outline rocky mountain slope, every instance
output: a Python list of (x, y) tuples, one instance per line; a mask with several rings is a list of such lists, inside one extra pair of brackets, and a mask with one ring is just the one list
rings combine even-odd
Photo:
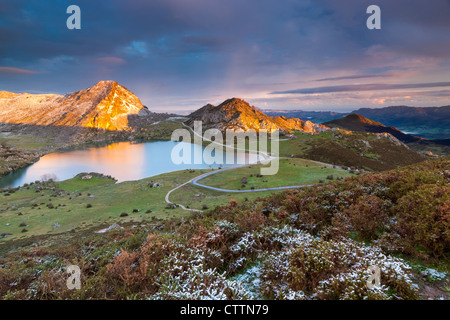
[(339, 128), (359, 132), (382, 133), (387, 133), (398, 139), (400, 141), (415, 149), (424, 151), (428, 149), (430, 150), (434, 150), (438, 149), (438, 153), (448, 155), (450, 151), (450, 139), (427, 139), (408, 134), (401, 131), (394, 127), (388, 127), (379, 122), (373, 121), (357, 113), (353, 113), (342, 118), (323, 123), (323, 125), (333, 128)]
[(149, 111), (134, 94), (124, 87), (113, 81), (101, 81), (90, 88), (65, 95), (17, 93), (0, 91), (0, 176), (12, 171), (20, 167), (31, 164), (43, 155), (62, 148), (68, 148), (86, 143), (98, 142), (105, 143), (133, 140), (140, 138), (157, 139), (161, 137), (168, 139), (172, 130), (166, 129), (167, 125), (154, 125), (176, 115), (164, 113), (157, 113)]
[(356, 113), (353, 113), (349, 115), (342, 118), (330, 121), (324, 123), (322, 124), (332, 128), (341, 128), (347, 130), (360, 132), (381, 133), (388, 133), (392, 135), (404, 143), (417, 142), (424, 139), (410, 135), (404, 133), (394, 127), (388, 127), (379, 122), (374, 121)]
[(27, 125), (50, 126), (82, 127), (111, 130), (123, 130), (128, 128), (128, 115), (147, 115), (148, 111), (137, 97), (126, 88), (113, 81), (101, 81), (90, 88), (69, 94), (65, 96), (52, 94), (32, 94), (24, 93), (18, 94), (0, 91), (0, 122), (10, 124), (22, 124)]
[(293, 130), (303, 131), (310, 133), (319, 132), (329, 129), (322, 125), (315, 124), (309, 121), (305, 121), (295, 118), (287, 118), (283, 116), (279, 117), (272, 117), (265, 114), (242, 99), (232, 98), (217, 106), (209, 104), (194, 112), (188, 116), (189, 120), (186, 123), (191, 126), (193, 126), (194, 121), (202, 121), (203, 129), (214, 128), (222, 130), (232, 129), (253, 130), (257, 131), (263, 129), (270, 131), (279, 129), (286, 132)]

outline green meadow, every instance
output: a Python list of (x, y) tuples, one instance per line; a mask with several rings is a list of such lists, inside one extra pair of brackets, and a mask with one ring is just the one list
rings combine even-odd
[[(305, 185), (323, 182), (332, 175), (332, 180), (341, 177), (346, 177), (351, 175), (348, 171), (340, 168), (322, 164), (310, 160), (295, 158), (289, 159), (279, 159), (279, 169), (277, 175), (270, 175), (260, 176), (261, 167), (268, 167), (268, 165), (255, 165), (228, 171), (224, 171), (201, 180), (200, 183), (205, 185), (224, 189), (239, 190), (245, 190), (258, 189), (288, 186), (294, 186)], [(247, 180), (244, 187), (242, 183), (242, 179)]]
[[(165, 196), (169, 190), (201, 173), (200, 171), (188, 172), (181, 171), (136, 181), (115, 184), (115, 180), (104, 178), (93, 178), (89, 180), (83, 180), (80, 176), (48, 186), (43, 191), (40, 185), (29, 185), (14, 192), (6, 191), (0, 194), (0, 234), (8, 234), (9, 236), (0, 239), (0, 243), (11, 239), (19, 239), (39, 235), (55, 234), (97, 227), (108, 226), (115, 223), (136, 222), (147, 220), (162, 219), (177, 217), (186, 212), (179, 208), (173, 209), (166, 209)], [(119, 216), (125, 212), (127, 216)]]
[[(148, 222), (181, 217), (191, 213), (178, 207), (171, 209), (164, 200), (169, 191), (193, 178), (209, 171), (205, 170), (188, 170), (169, 173), (136, 181), (117, 183), (111, 178), (93, 175), (91, 179), (82, 179), (83, 173), (69, 180), (26, 185), (19, 188), (3, 190), (0, 195), (0, 243), (14, 239), (23, 239), (33, 236), (52, 235), (83, 230), (99, 230), (114, 224)], [(312, 161), (301, 159), (281, 159), (278, 175), (258, 177), (261, 165), (257, 165), (220, 172), (200, 181), (204, 184), (221, 188), (246, 190), (284, 186), (310, 184), (329, 181), (326, 176), (333, 175), (334, 179), (351, 175), (345, 170), (322, 165)], [(192, 209), (205, 210), (226, 204), (231, 200), (242, 202), (266, 196), (277, 191), (238, 193), (214, 191), (188, 184), (170, 194), (170, 199), (173, 203), (180, 204)], [(245, 176), (247, 180), (245, 187), (241, 187), (241, 179)]]

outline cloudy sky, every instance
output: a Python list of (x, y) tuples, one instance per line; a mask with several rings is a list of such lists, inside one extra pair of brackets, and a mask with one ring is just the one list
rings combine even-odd
[[(74, 0), (0, 0), (0, 90), (37, 93), (66, 93), (88, 88), (100, 80), (115, 80), (136, 94), (152, 111), (191, 111), (209, 103), (217, 104), (230, 97), (240, 97), (263, 109), (289, 109), (349, 111), (362, 107), (377, 107), (394, 105), (437, 106), (450, 104), (450, 0), (310, 0)], [(366, 28), (367, 7), (373, 3), (381, 8), (381, 30), (370, 30)], [(81, 7), (81, 30), (68, 30), (66, 9), (71, 3)]]

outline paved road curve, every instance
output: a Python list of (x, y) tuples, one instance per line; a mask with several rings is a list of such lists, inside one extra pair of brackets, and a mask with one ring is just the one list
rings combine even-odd
[[(175, 205), (187, 211), (196, 212), (203, 212), (202, 210), (190, 209), (180, 204), (175, 204), (169, 200), (171, 193), (188, 184), (191, 183), (194, 185), (204, 188), (215, 191), (233, 193), (247, 193), (251, 192), (272, 191), (300, 188), (310, 186), (312, 185), (285, 186), (260, 189), (246, 190), (241, 190), (225, 189), (208, 186), (203, 184), (199, 183), (199, 181), (207, 177), (224, 171), (237, 169), (245, 167), (252, 164), (247, 164), (241, 166), (226, 168), (217, 170), (200, 175), (182, 184), (171, 190), (166, 194), (165, 199), (166, 203), (170, 205)], [(268, 154), (261, 151), (241, 149), (243, 151), (256, 153), (263, 156), (265, 160), (253, 164), (267, 163), (276, 157), (273, 157)], [(206, 139), (193, 130), (188, 126), (183, 123), (182, 124), (186, 127), (194, 134), (200, 137), (204, 140), (215, 143), (222, 146), (229, 148), (229, 146), (212, 141), (213, 140)], [(235, 150), (239, 150), (237, 147)]]
[(199, 181), (207, 177), (217, 173), (229, 170), (231, 170), (248, 166), (249, 165), (235, 167), (227, 168), (207, 173), (190, 180), (190, 183), (197, 186), (208, 189), (216, 191), (224, 192), (241, 193), (255, 192), (268, 191), (274, 191), (279, 190), (299, 188), (303, 187), (312, 186), (310, 185), (305, 185), (289, 186), (275, 187), (259, 189), (245, 190), (223, 189), (205, 185), (198, 182)]

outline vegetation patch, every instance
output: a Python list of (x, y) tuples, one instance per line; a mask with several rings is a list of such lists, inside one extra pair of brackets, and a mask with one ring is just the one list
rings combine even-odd
[(321, 164), (316, 162), (304, 159), (293, 158), (291, 159), (281, 159), (279, 162), (279, 170), (277, 174), (264, 176), (260, 174), (262, 165), (253, 165), (243, 168), (233, 170), (229, 170), (212, 175), (200, 181), (201, 183), (206, 185), (225, 189), (238, 190), (245, 190), (258, 189), (288, 186), (298, 186), (318, 183), (320, 179), (323, 180), (330, 176), (342, 178), (352, 175), (349, 171), (335, 166)]
[[(380, 174), (368, 174), (301, 189), (285, 191), (252, 201), (230, 200), (228, 204), (203, 213), (194, 213), (187, 217), (160, 219), (156, 218), (138, 223), (122, 221), (120, 227), (108, 228), (107, 233), (97, 234), (81, 230), (70, 237), (66, 234), (57, 235), (18, 250), (5, 251), (0, 260), (0, 296), (7, 299), (278, 299), (428, 299), (430, 286), (436, 294), (432, 298), (447, 298), (449, 283), (449, 257), (448, 184), (450, 180), (450, 159), (439, 159)], [(65, 285), (66, 275), (65, 266), (71, 264), (81, 266), (83, 289), (71, 291)], [(381, 286), (368, 289), (369, 266), (377, 266), (381, 272)], [(129, 217), (138, 214), (129, 209)], [(19, 217), (29, 225), (32, 231), (33, 224)]]

